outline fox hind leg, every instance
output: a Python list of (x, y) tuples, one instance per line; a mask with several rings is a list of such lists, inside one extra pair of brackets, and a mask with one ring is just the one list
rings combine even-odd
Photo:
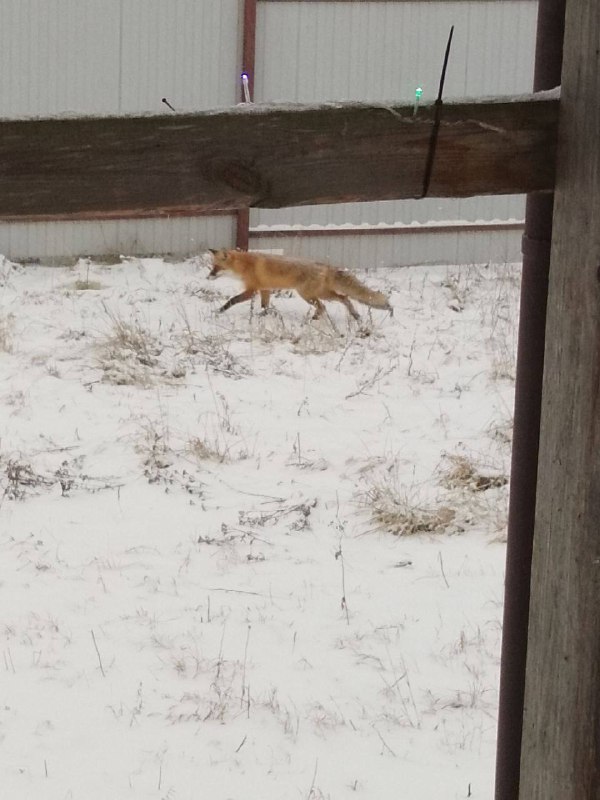
[(315, 312), (313, 316), (313, 320), (319, 320), (326, 311), (325, 305), (317, 298), (307, 299), (309, 298), (303, 298), (310, 304), (314, 306)]
[(268, 314), (272, 309), (269, 304), (270, 302), (270, 290), (260, 290), (261, 304), (261, 314), (264, 315)]
[(313, 296), (305, 292), (303, 292), (297, 289), (298, 293), (304, 300), (315, 308), (315, 313), (313, 317), (315, 320), (320, 318), (326, 310), (324, 305), (319, 298)]
[(319, 298), (315, 298), (311, 301), (315, 308), (315, 313), (313, 319), (320, 319), (325, 312), (326, 314), (326, 307)]

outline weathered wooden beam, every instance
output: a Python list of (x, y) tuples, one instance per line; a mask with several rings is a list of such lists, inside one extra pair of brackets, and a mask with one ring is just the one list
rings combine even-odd
[[(411, 198), (420, 197), (434, 116), (434, 105), (423, 105), (414, 116), (412, 107), (352, 103), (311, 106), (242, 105), (219, 111), (163, 116), (0, 120), (0, 220), (80, 219), (199, 214), (248, 206), (270, 208), (309, 204)], [(535, 95), (522, 99), (496, 99), (485, 102), (458, 102), (444, 104), (429, 195), (441, 198), (551, 190), (553, 185), (559, 98)]]
[(560, 128), (549, 287), (533, 561), (520, 792), (521, 800), (589, 800), (600, 798), (600, 278), (600, 5), (597, 0), (567, 0), (566, 11)]

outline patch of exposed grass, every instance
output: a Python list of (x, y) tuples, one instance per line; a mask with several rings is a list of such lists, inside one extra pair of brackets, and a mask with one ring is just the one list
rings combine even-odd
[(392, 477), (386, 475), (378, 480), (374, 480), (361, 495), (361, 505), (367, 509), (376, 528), (387, 531), (395, 535), (402, 536), (424, 533), (444, 533), (455, 525), (457, 510), (447, 505), (426, 503), (413, 496)]
[(13, 341), (14, 315), (10, 314), (5, 315), (0, 315), (0, 352), (11, 353), (13, 352)]
[(502, 473), (481, 472), (472, 459), (465, 455), (444, 453), (443, 456), (446, 466), (441, 468), (441, 484), (448, 489), (465, 489), (472, 492), (481, 492), (493, 488), (498, 488), (504, 486), (508, 483), (508, 477)]
[(96, 291), (105, 288), (103, 284), (98, 281), (92, 280), (85, 278), (87, 279), (79, 279), (74, 282), (71, 287), (72, 288), (77, 291)]
[(199, 461), (211, 460), (219, 463), (223, 463), (228, 460), (228, 447), (216, 438), (210, 442), (207, 438), (193, 437), (189, 442), (188, 446), (189, 452), (193, 458)]
[(156, 337), (152, 334), (136, 319), (127, 321), (104, 306), (111, 323), (111, 331), (100, 344), (99, 353), (99, 361), (104, 373), (103, 381), (119, 385), (137, 385), (148, 386), (152, 381), (152, 370), (158, 366), (163, 347)]

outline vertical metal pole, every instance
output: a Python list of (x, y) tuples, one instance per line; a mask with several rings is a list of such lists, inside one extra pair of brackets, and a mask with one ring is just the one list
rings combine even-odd
[[(500, 800), (519, 800), (520, 767), (533, 536), (534, 529), (547, 298), (554, 194), (531, 194), (527, 197), (525, 227), (522, 250), (523, 258), (514, 417), (514, 425), (508, 527), (497, 749), (495, 799)], [(539, 0), (534, 81), (534, 92), (553, 88), (561, 83), (562, 52), (566, 0)]]
[[(243, 13), (242, 58), (242, 67), (239, 77), (240, 102), (244, 102), (245, 98), (240, 74), (245, 73), (248, 77), (248, 86), (250, 97), (254, 99), (254, 83), (256, 48), (256, 32), (257, 0), (244, 0)], [(237, 211), (236, 240), (236, 247), (247, 251), (249, 243), (249, 208), (242, 208)]]

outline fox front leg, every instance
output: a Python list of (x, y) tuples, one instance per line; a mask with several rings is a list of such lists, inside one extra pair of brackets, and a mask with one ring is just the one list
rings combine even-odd
[(247, 290), (231, 298), (219, 309), (219, 314), (224, 312), (234, 305), (251, 299), (256, 292), (253, 290)]
[(335, 294), (331, 299), (337, 300), (346, 306), (347, 310), (353, 318), (355, 320), (359, 322), (361, 318), (360, 315), (347, 296), (339, 294)]

